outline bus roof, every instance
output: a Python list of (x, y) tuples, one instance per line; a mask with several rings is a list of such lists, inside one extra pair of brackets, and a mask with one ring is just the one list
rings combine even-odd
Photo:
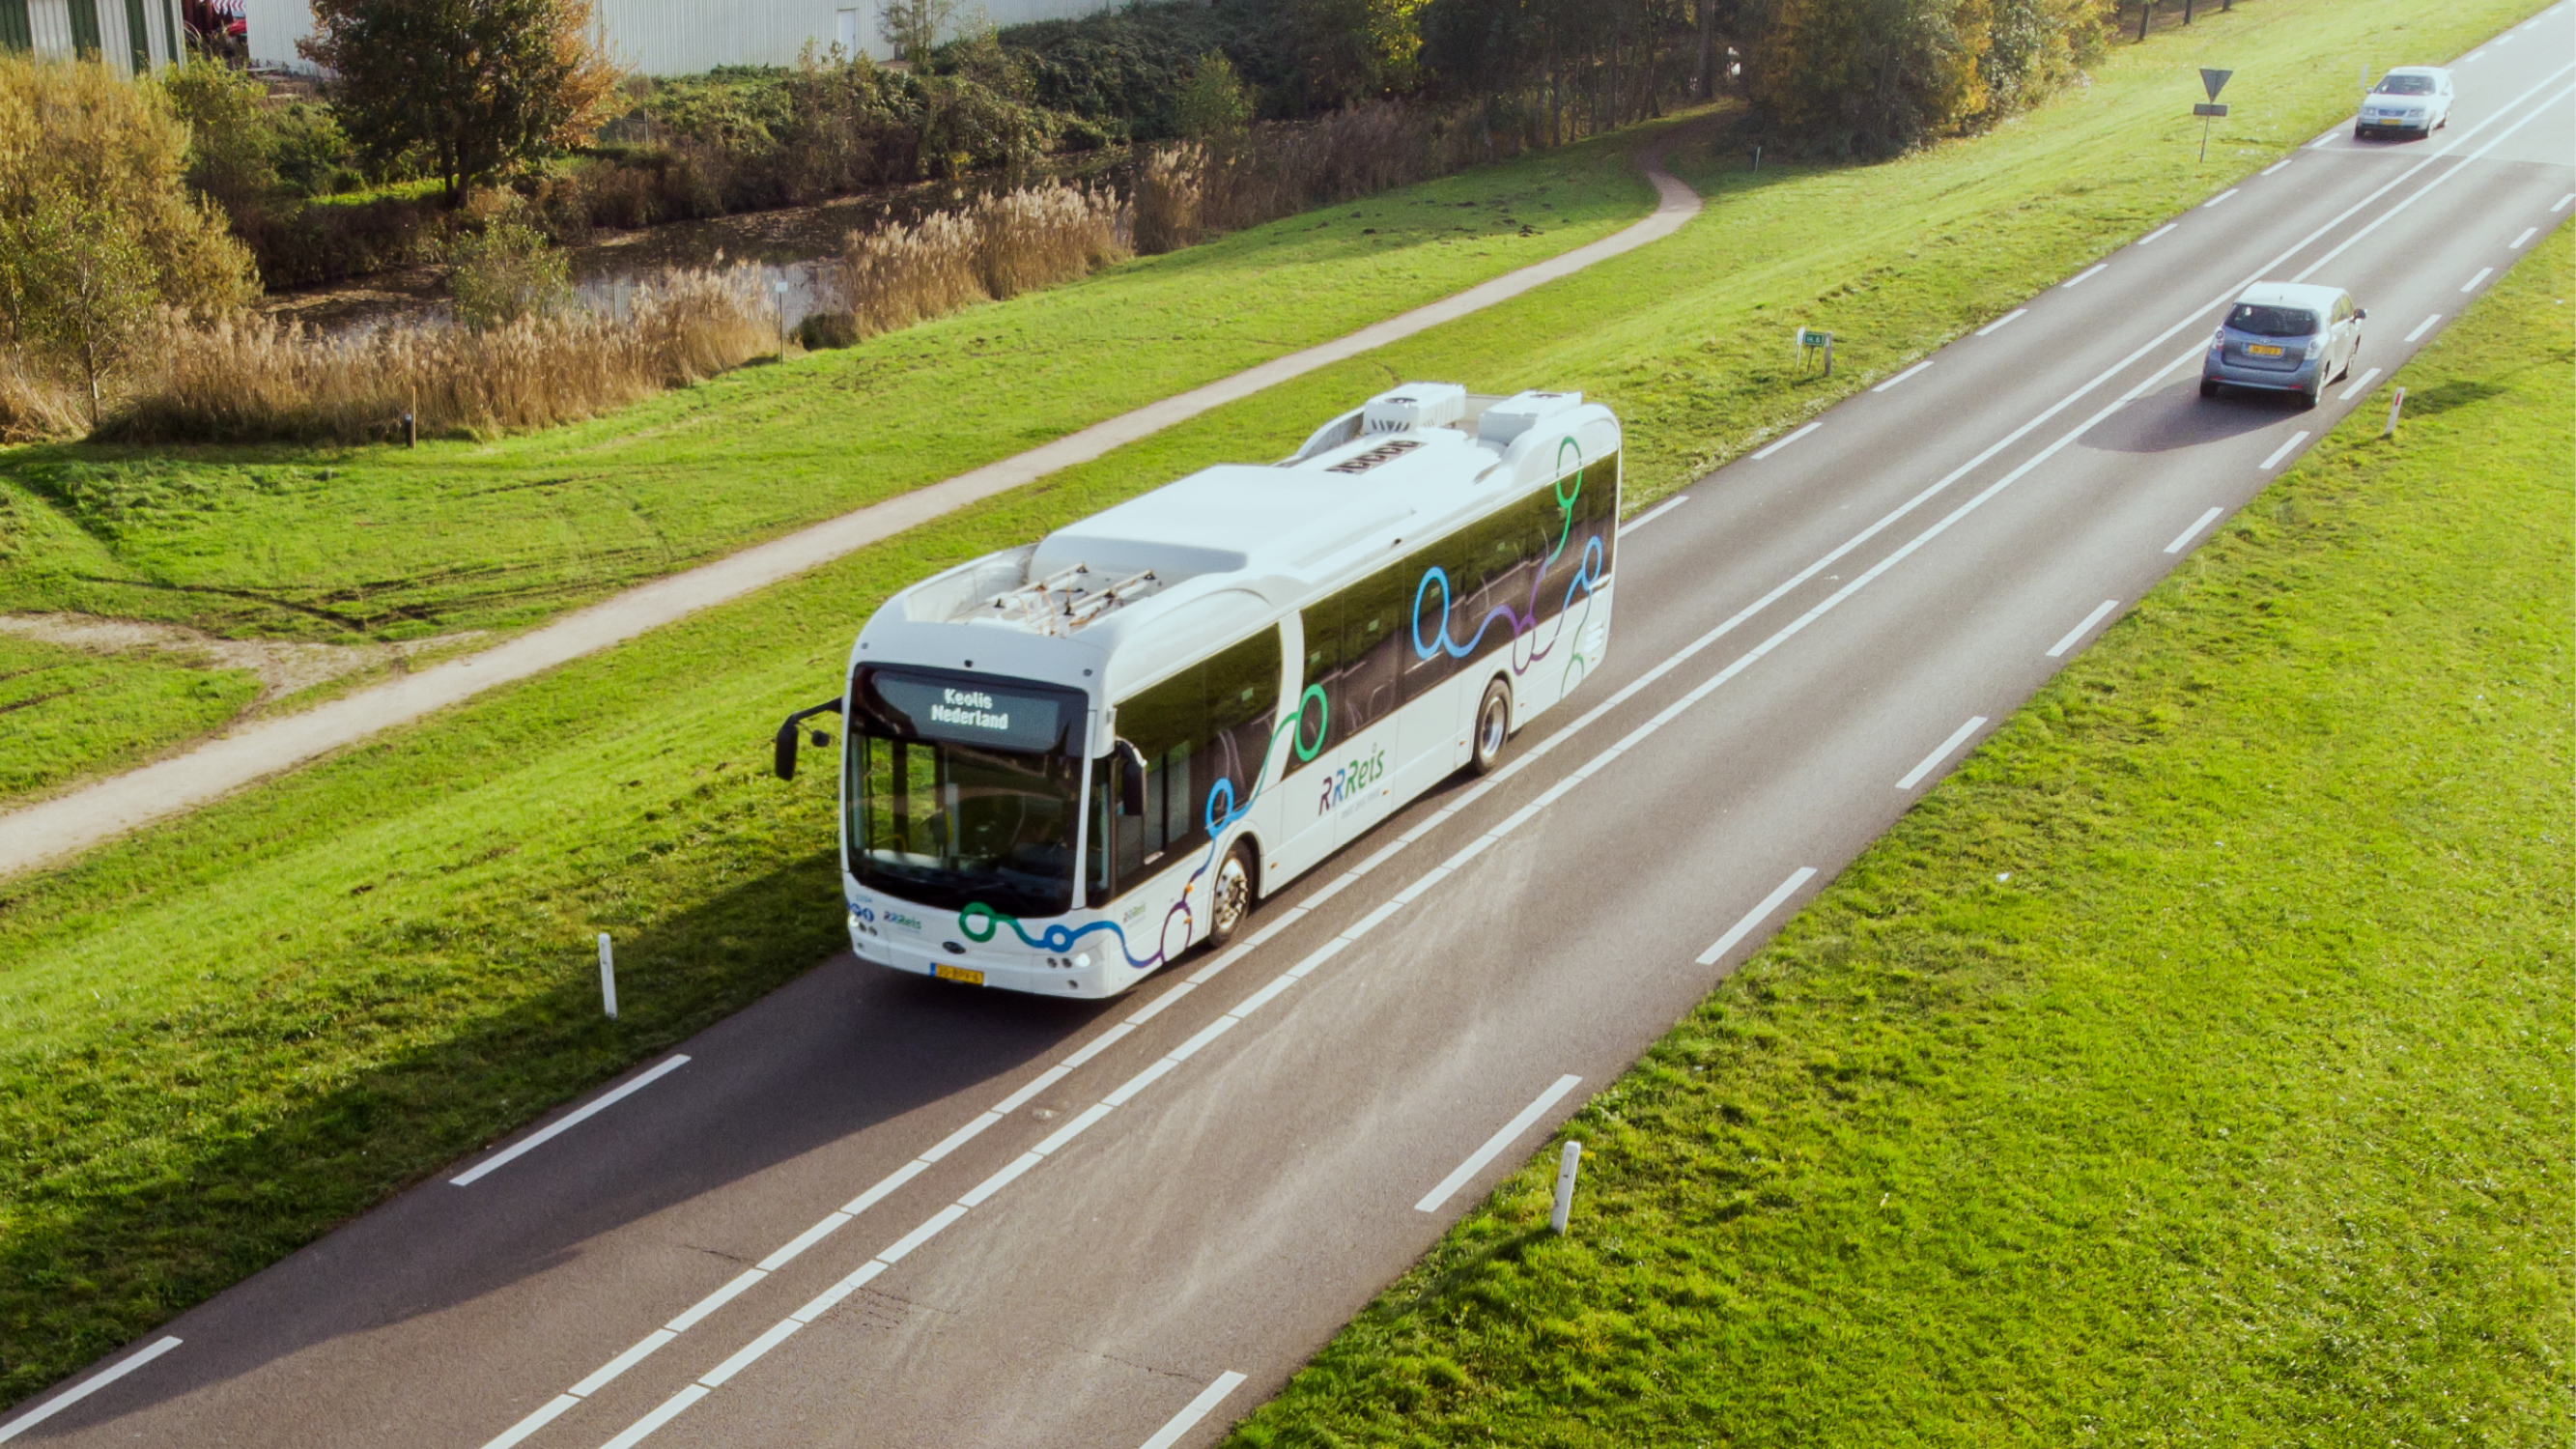
[(1058, 529), (1034, 545), (986, 556), (913, 586), (888, 600), (862, 632), (855, 661), (962, 667), (1068, 683), (1111, 699), (1124, 695), (1399, 556), (1406, 541), (1433, 537), (1575, 467), (1616, 452), (1620, 431), (1609, 410), (1574, 393), (1480, 397), (1452, 384), (1407, 384), (1325, 424), (1293, 457), (1275, 465), (1214, 465)]

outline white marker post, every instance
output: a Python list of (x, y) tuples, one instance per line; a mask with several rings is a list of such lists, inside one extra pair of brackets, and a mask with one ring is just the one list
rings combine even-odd
[(2383, 438), (2392, 438), (2398, 425), (2405, 396), (2405, 387), (2399, 386), (2394, 391), (2391, 404), (2383, 431)]
[(614, 1021), (618, 1018), (617, 998), (611, 938), (609, 933), (601, 932), (597, 938), (599, 967), (604, 1010), (607, 1019)]
[(790, 284), (782, 277), (774, 283), (773, 289), (777, 307), (778, 333), (778, 357), (783, 363), (787, 332), (785, 320), (785, 306)]
[(1567, 1230), (1582, 1148), (1580, 1141), (1568, 1141), (1562, 1150), (1559, 1170), (1556, 1180), (1550, 1228), (1558, 1235), (1564, 1235)]

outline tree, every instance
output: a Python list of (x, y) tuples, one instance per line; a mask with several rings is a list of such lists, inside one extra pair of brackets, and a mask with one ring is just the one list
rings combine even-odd
[(957, 10), (956, 0), (886, 0), (879, 22), (880, 37), (915, 74), (927, 74), (942, 32), (950, 29)]
[(1193, 141), (1231, 141), (1244, 136), (1255, 114), (1254, 100), (1230, 60), (1220, 51), (1208, 51), (1193, 62), (1173, 106), (1175, 125), (1182, 136)]
[(329, 100), (343, 130), (370, 160), (385, 166), (410, 153), (423, 153), (453, 207), (467, 190), (587, 138), (604, 118), (622, 72), (594, 43), (592, 0), (313, 0), (315, 34), (297, 45), (304, 56), (332, 72)]

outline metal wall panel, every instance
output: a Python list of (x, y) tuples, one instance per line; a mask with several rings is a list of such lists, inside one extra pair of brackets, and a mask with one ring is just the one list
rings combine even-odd
[(28, 11), (35, 53), (42, 58), (57, 59), (68, 58), (72, 53), (72, 44), (68, 0), (31, 0)]

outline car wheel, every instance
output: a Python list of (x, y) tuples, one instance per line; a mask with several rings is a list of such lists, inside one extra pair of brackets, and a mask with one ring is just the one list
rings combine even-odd
[(1511, 711), (1511, 692), (1505, 680), (1495, 679), (1485, 690), (1476, 711), (1469, 769), (1473, 774), (1484, 775), (1496, 768), (1509, 735)]
[(1249, 842), (1237, 841), (1218, 868), (1212, 887), (1211, 917), (1208, 941), (1212, 947), (1222, 948), (1237, 935), (1255, 904), (1254, 863)]
[(2221, 384), (2214, 380), (2205, 378), (2200, 381), (2200, 396), (2205, 399), (2219, 396)]
[(2318, 388), (2302, 391), (2295, 394), (2298, 407), (2302, 410), (2312, 410), (2319, 405), (2322, 388), (2322, 384)]

